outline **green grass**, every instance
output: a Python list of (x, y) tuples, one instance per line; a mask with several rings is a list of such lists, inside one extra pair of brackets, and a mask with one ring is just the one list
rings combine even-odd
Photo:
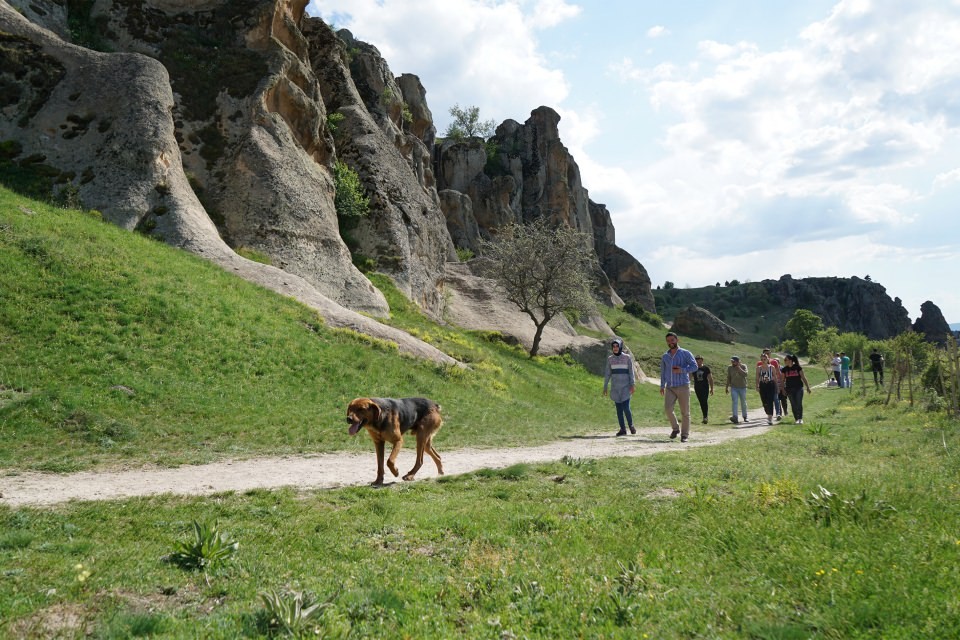
[[(883, 395), (870, 390), (867, 396), (830, 390), (806, 398), (806, 426), (780, 425), (765, 435), (720, 446), (639, 458), (566, 460), (390, 486), (326, 491), (260, 490), (203, 497), (165, 496), (39, 508), (0, 507), (0, 637), (227, 638), (282, 636), (264, 602), (322, 603), (321, 612), (300, 624), (310, 637), (513, 638), (943, 638), (960, 636), (960, 478), (958, 425), (939, 414), (882, 405)], [(203, 261), (82, 214), (31, 201), (0, 192), (0, 469), (66, 471), (148, 463), (171, 464), (267, 454), (370, 450), (369, 440), (345, 435), (345, 403), (357, 395), (429, 395), (444, 404), (447, 423), (436, 440), (441, 451), (468, 446), (525, 445), (612, 427), (616, 416), (611, 403), (600, 396), (602, 381), (563, 358), (533, 358), (483, 332), (467, 332), (429, 322), (381, 277), (373, 277), (392, 303), (391, 321), (471, 365), (467, 371), (401, 357), (396, 349), (349, 332), (332, 330), (311, 310), (230, 276)], [(206, 572), (171, 560), (196, 537), (196, 523), (209, 523), (238, 549)], [(651, 375), (664, 348), (663, 330), (627, 321), (618, 330)], [(733, 352), (750, 361), (749, 347), (682, 339), (682, 345), (704, 355), (719, 375)], [(656, 385), (642, 385), (632, 403), (638, 425), (664, 424)], [(714, 405), (729, 410), (720, 376)], [(811, 384), (824, 375), (810, 368)]]
[[(718, 447), (637, 459), (567, 460), (400, 485), (384, 490), (357, 488), (318, 492), (256, 491), (203, 498), (169, 497), (65, 505), (54, 509), (0, 509), (0, 635), (17, 636), (46, 625), (61, 625), (62, 637), (81, 636), (78, 624), (98, 637), (131, 637), (144, 628), (163, 638), (267, 637), (271, 628), (260, 594), (298, 592), (329, 606), (306, 626), (322, 630), (321, 637), (898, 638), (947, 638), (960, 634), (960, 474), (957, 425), (936, 416), (868, 405), (849, 395), (837, 407), (808, 419), (823, 430), (781, 425), (768, 435)], [(240, 544), (235, 556), (207, 574), (166, 561), (180, 542), (191, 540), (193, 521), (218, 521), (220, 530)], [(837, 496), (828, 525), (809, 497), (822, 486)]]

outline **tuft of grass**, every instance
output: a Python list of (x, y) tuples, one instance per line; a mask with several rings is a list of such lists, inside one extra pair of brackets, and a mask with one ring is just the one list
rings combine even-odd
[(215, 569), (233, 557), (239, 548), (239, 543), (220, 530), (217, 524), (194, 522), (193, 527), (194, 537), (190, 540), (177, 542), (172, 553), (166, 556), (167, 560), (179, 566), (189, 569), (198, 569), (204, 571)]

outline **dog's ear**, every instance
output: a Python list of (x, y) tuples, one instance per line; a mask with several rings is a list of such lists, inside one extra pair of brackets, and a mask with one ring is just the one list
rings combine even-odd
[(376, 403), (371, 400), (369, 403), (369, 409), (373, 412), (374, 416), (373, 420), (375, 423), (379, 423), (381, 418), (382, 413), (382, 409)]

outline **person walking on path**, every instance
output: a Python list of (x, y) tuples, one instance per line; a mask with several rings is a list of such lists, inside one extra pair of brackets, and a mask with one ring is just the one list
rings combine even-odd
[(792, 354), (787, 354), (784, 359), (785, 365), (782, 369), (785, 387), (790, 403), (793, 416), (795, 420), (795, 424), (803, 424), (803, 404), (804, 386), (809, 394), (813, 392), (798, 361), (796, 356)]
[(608, 356), (605, 369), (603, 395), (607, 397), (609, 385), (609, 396), (615, 404), (619, 426), (618, 436), (626, 435), (628, 427), (631, 434), (635, 434), (630, 403), (631, 396), (635, 390), (635, 375), (633, 359), (629, 354), (624, 353), (624, 344), (622, 339), (614, 338), (611, 343), (612, 354)]
[(714, 394), (714, 382), (710, 367), (703, 365), (703, 357), (699, 355), (694, 358), (699, 368), (692, 374), (695, 394), (699, 402), (702, 413), (702, 424), (708, 424), (708, 402), (709, 396)]
[[(690, 351), (679, 347), (677, 334), (673, 332), (668, 332), (665, 339), (669, 349), (662, 355), (660, 367), (660, 393), (664, 398), (664, 411), (672, 427), (670, 438), (675, 439), (677, 435), (681, 435), (681, 442), (686, 442), (689, 436), (690, 422), (690, 385), (689, 374), (694, 373), (699, 367), (693, 355)], [(679, 424), (673, 408), (678, 402), (680, 406), (681, 418)]]
[(768, 353), (765, 351), (761, 356), (756, 368), (755, 381), (756, 389), (760, 396), (766, 415), (767, 424), (772, 426), (773, 422), (774, 404), (779, 405), (779, 401), (777, 387), (777, 373), (774, 372), (774, 367), (771, 363)]
[(840, 352), (841, 366), (841, 379), (843, 388), (850, 388), (852, 385), (851, 375), (850, 374), (851, 360), (844, 352)]
[(838, 388), (842, 388), (841, 365), (841, 359), (839, 353), (835, 352), (831, 361), (832, 372)]
[(747, 410), (746, 395), (748, 375), (747, 365), (741, 363), (739, 356), (732, 356), (730, 365), (727, 369), (725, 392), (731, 395), (732, 401), (732, 414), (729, 420), (735, 424), (739, 424), (738, 413), (738, 399), (742, 414), (743, 422), (748, 421)]
[(884, 383), (884, 357), (875, 347), (869, 357), (876, 387), (882, 387)]
[[(780, 372), (780, 364), (778, 359), (774, 357), (770, 348), (765, 348), (762, 353), (766, 355), (769, 359), (769, 363), (773, 368), (777, 390), (777, 394), (773, 402), (774, 414), (777, 421), (781, 420), (786, 410), (787, 406), (786, 396), (783, 390), (783, 385), (782, 376)], [(761, 362), (759, 360), (756, 366), (760, 366)]]

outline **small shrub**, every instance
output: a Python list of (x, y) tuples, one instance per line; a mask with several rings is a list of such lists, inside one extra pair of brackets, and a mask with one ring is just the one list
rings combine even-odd
[(784, 479), (780, 479), (770, 483), (764, 482), (759, 485), (754, 492), (754, 501), (762, 508), (767, 508), (785, 505), (795, 501), (801, 500), (802, 496), (799, 486), (795, 481)]
[(194, 540), (176, 542), (173, 553), (168, 556), (169, 561), (184, 568), (205, 570), (214, 568), (228, 560), (235, 554), (239, 547), (239, 543), (231, 539), (224, 533), (220, 531), (217, 524), (201, 523), (193, 521), (194, 535)]
[(807, 502), (815, 522), (824, 526), (829, 526), (833, 524), (850, 523), (861, 525), (887, 517), (897, 510), (884, 501), (879, 500), (869, 503), (865, 489), (852, 499), (846, 500), (831, 492), (822, 486), (818, 485), (818, 491), (812, 492)]
[(315, 602), (308, 596), (301, 592), (280, 592), (271, 590), (259, 594), (265, 607), (270, 627), (281, 630), (294, 637), (300, 637), (318, 631), (316, 623), (325, 610), (330, 607), (330, 603)]
[(457, 256), (460, 262), (466, 262), (472, 259), (475, 255), (471, 249), (467, 248), (457, 248), (456, 251)]
[(337, 133), (338, 127), (342, 122), (345, 118), (344, 113), (335, 112), (328, 114), (327, 119), (327, 126), (332, 135)]

